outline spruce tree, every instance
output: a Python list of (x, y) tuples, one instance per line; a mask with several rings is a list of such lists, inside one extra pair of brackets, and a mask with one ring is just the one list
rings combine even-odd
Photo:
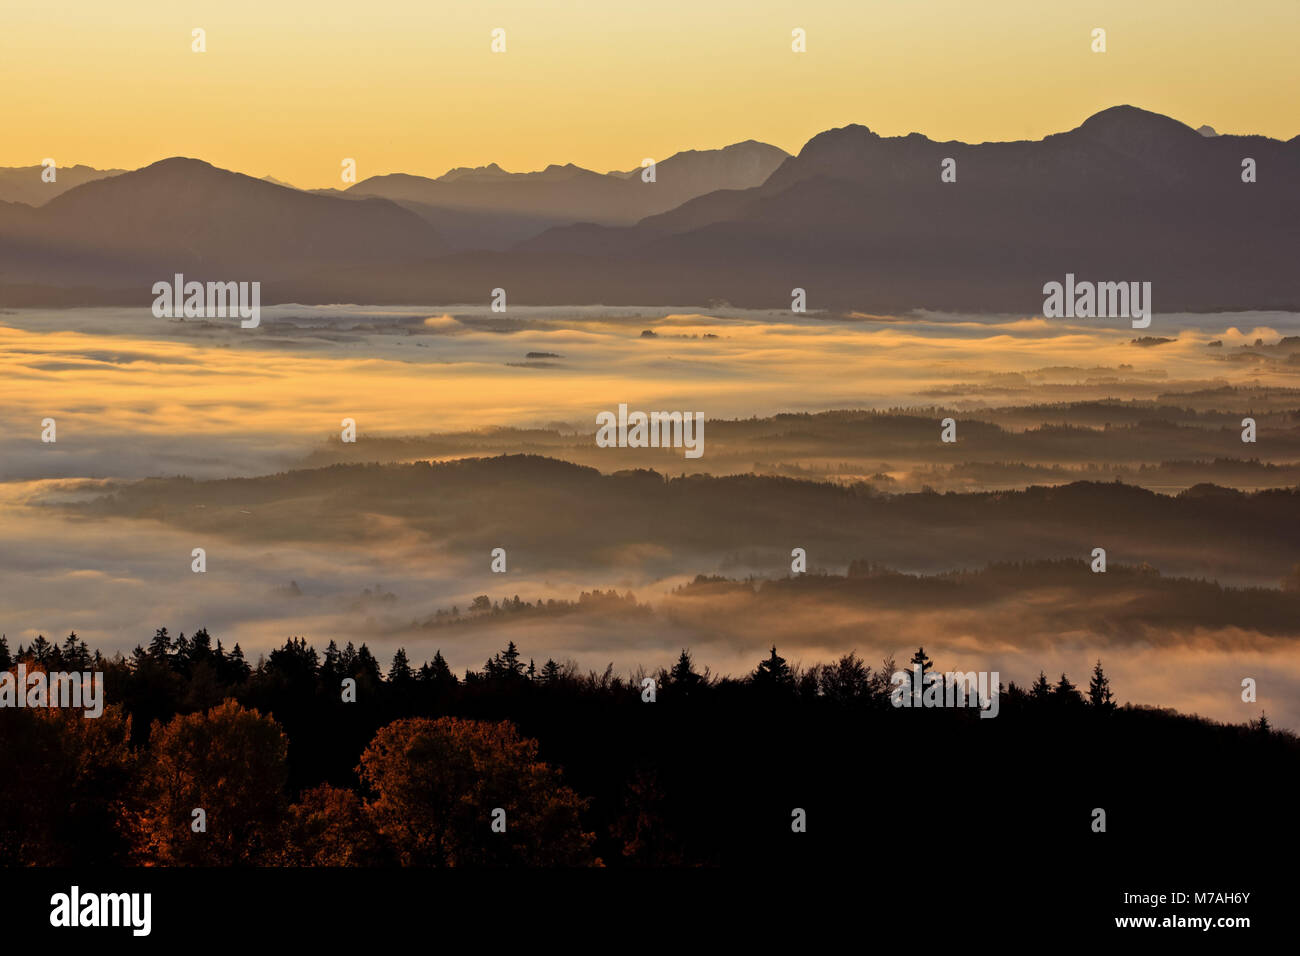
[(913, 681), (919, 681), (919, 685), (915, 683), (912, 688), (913, 694), (923, 694), (926, 684), (926, 676), (934, 669), (934, 662), (925, 652), (923, 647), (918, 647), (917, 651), (910, 660), (911, 665), (918, 665), (920, 669), (919, 674), (913, 669), (912, 676)]
[(240, 646), (237, 642), (228, 657), (229, 667), (234, 683), (240, 684), (248, 680), (252, 670), (246, 661)]
[(370, 651), (364, 642), (356, 653), (352, 673), (361, 682), (362, 677), (368, 679), (372, 687), (378, 685), (382, 679), (379, 663)]
[(771, 690), (785, 690), (794, 687), (794, 680), (793, 675), (785, 659), (779, 656), (773, 644), (769, 657), (759, 663), (755, 672), (752, 677), (752, 681), (755, 686)]
[(520, 654), (512, 639), (505, 650), (500, 656), (501, 674), (508, 678), (523, 676), (524, 666), (520, 658)]
[(434, 684), (440, 687), (447, 687), (457, 684), (457, 679), (450, 669), (440, 651), (437, 650), (430, 668), (430, 678)]
[(1030, 692), (1034, 700), (1039, 701), (1045, 701), (1050, 697), (1052, 690), (1051, 686), (1045, 676), (1044, 672), (1040, 670), (1039, 678), (1033, 684)]
[(687, 649), (683, 649), (677, 662), (670, 673), (670, 682), (673, 686), (689, 691), (699, 686), (702, 681), (701, 675), (694, 671), (692, 659)]
[(1089, 701), (1091, 705), (1099, 710), (1110, 710), (1114, 708), (1113, 697), (1108, 680), (1103, 671), (1099, 658), (1094, 668), (1089, 687)]
[(28, 650), (30, 656), (35, 663), (42, 664), (46, 664), (50, 655), (51, 645), (42, 635), (38, 635)]
[(396, 685), (405, 685), (410, 683), (414, 677), (405, 649), (399, 647), (394, 654), (388, 675), (388, 683)]
[(329, 692), (338, 686), (342, 676), (340, 668), (340, 653), (335, 640), (331, 639), (326, 647), (319, 673), (320, 685)]
[(157, 629), (150, 643), (148, 650), (148, 656), (156, 662), (162, 662), (166, 660), (171, 650), (171, 639), (165, 626)]
[(1069, 679), (1066, 674), (1062, 672), (1060, 679), (1053, 691), (1054, 698), (1061, 702), (1069, 704), (1078, 703), (1083, 700), (1077, 689)]

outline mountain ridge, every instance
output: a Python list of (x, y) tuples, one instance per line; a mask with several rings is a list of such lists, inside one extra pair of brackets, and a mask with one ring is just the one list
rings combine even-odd
[[(748, 307), (787, 308), (794, 288), (807, 289), (809, 308), (897, 312), (920, 308), (1034, 314), (1041, 308), (1043, 283), (1070, 273), (1112, 281), (1152, 281), (1157, 312), (1300, 308), (1293, 266), (1300, 244), (1294, 224), (1300, 213), (1300, 140), (1225, 134), (1209, 137), (1174, 119), (1127, 105), (1100, 110), (1072, 129), (1036, 140), (984, 143), (936, 142), (918, 133), (886, 138), (857, 123), (821, 132), (793, 155), (749, 141), (719, 150), (679, 153), (657, 165), (654, 184), (636, 173), (602, 174), (568, 164), (516, 175), (496, 166), (451, 170), (440, 181), (402, 174), (370, 178), (344, 192), (294, 190), (176, 156), (129, 173), (76, 186), (40, 208), (0, 206), (0, 305), (65, 300), (69, 287), (98, 288), (196, 267), (262, 271), (271, 301), (393, 303), (482, 301), (492, 287), (507, 287), (512, 304), (704, 305), (717, 299)], [(736, 173), (738, 156), (759, 164), (744, 174), (758, 184), (700, 192), (660, 212), (632, 218), (644, 196), (662, 197), (695, 175), (688, 192)], [(1241, 181), (1246, 156), (1257, 163), (1257, 182)], [(940, 177), (946, 160), (954, 161), (955, 182)]]

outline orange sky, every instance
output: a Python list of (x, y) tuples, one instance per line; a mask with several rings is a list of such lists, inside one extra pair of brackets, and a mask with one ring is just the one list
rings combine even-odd
[[(618, 4), (580, 0), (450, 3), (443, 0), (199, 0), (181, 5), (168, 0), (38, 2), (9, 0), (0, 7), (0, 78), (7, 95), (0, 165), (33, 165), (50, 156), (62, 165), (135, 168), (171, 155), (188, 155), (254, 175), (269, 174), (304, 187), (338, 186), (341, 159), (355, 157), (360, 178), (394, 170), (435, 176), (454, 166), (496, 162), (513, 171), (572, 161), (601, 171), (639, 167), (641, 159), (756, 138), (794, 151), (820, 130), (857, 121), (889, 136), (918, 130), (936, 139), (990, 140), (1035, 137), (1069, 128), (1099, 109), (1123, 102), (1168, 114), (1189, 124), (1289, 138), (1296, 135), (1300, 6), (1295, 0), (1248, 0), (1225, 7), (1217, 0), (991, 0), (985, 4), (962, 0), (814, 0), (796, 5), (768, 0)], [(1107, 29), (1107, 53), (1091, 52), (1091, 30)], [(807, 30), (807, 53), (791, 52), (791, 30)], [(207, 53), (191, 53), (191, 30), (206, 30)], [(492, 54), (490, 32), (506, 29), (506, 53)]]

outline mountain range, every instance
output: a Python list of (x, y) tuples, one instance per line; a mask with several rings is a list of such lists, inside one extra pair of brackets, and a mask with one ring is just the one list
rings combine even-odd
[(503, 249), (520, 240), (534, 236), (549, 228), (579, 222), (607, 225), (631, 225), (648, 216), (666, 212), (695, 197), (725, 189), (743, 189), (761, 185), (789, 155), (781, 149), (751, 140), (715, 150), (681, 152), (655, 165), (653, 182), (644, 181), (641, 169), (601, 174), (570, 164), (549, 166), (538, 172), (507, 173), (494, 163), (483, 167), (454, 169), (436, 179), (400, 174), (370, 177), (340, 194), (350, 197), (377, 197), (389, 199), (415, 212), (454, 240), (458, 248)]
[(45, 180), (46, 168), (40, 165), (21, 167), (0, 167), (0, 203), (13, 202), (34, 206), (39, 206), (69, 190), (84, 183), (117, 175), (126, 171), (119, 169), (97, 169), (82, 165), (54, 169), (54, 181)]
[[(817, 134), (794, 157), (753, 140), (718, 150), (680, 153), (658, 164), (651, 183), (636, 170), (601, 174), (570, 165), (514, 175), (494, 166), (455, 170), (435, 179), (399, 174), (371, 177), (343, 191), (301, 191), (178, 157), (78, 185), (39, 206), (0, 202), (0, 305), (149, 302), (143, 284), (181, 272), (198, 279), (261, 279), (264, 302), (442, 303), (487, 301), (493, 287), (505, 287), (511, 304), (734, 305), (788, 309), (794, 287), (807, 289), (808, 309), (903, 311), (917, 308), (1036, 313), (1042, 308), (1042, 285), (1070, 274), (1099, 281), (1151, 281), (1155, 312), (1300, 308), (1295, 264), (1300, 247), (1300, 136), (1284, 142), (1260, 136), (1207, 135), (1163, 115), (1121, 105), (1096, 114), (1074, 129), (1036, 141), (973, 144), (933, 141), (919, 134), (885, 138), (857, 124)], [(1243, 162), (1251, 159), (1256, 181), (1243, 181)]]

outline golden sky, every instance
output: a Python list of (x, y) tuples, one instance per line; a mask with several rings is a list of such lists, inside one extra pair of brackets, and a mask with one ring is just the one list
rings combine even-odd
[[(397, 170), (435, 176), (452, 167), (496, 162), (515, 172), (571, 161), (595, 170), (628, 169), (683, 149), (717, 147), (753, 137), (793, 151), (821, 130), (858, 121), (887, 136), (919, 131), (935, 139), (990, 140), (1033, 138), (1072, 127), (1099, 109), (1125, 102), (1224, 132), (1296, 136), (1300, 3), (1295, 0), (1092, 0), (809, 0), (657, 0), (653, 4), (600, 0), (198, 0), (184, 4), (169, 0), (5, 0), (0, 6), (0, 72), (6, 103), (0, 165), (34, 165), (51, 156), (61, 165), (134, 168), (173, 155), (187, 155), (254, 175), (269, 174), (303, 187), (338, 186), (341, 159), (356, 158), (359, 178)], [(490, 53), (491, 30), (505, 28), (507, 52)], [(791, 52), (791, 30), (807, 31), (807, 53)], [(1091, 52), (1091, 31), (1107, 30), (1107, 53)], [(207, 52), (191, 53), (191, 30), (205, 29)]]

